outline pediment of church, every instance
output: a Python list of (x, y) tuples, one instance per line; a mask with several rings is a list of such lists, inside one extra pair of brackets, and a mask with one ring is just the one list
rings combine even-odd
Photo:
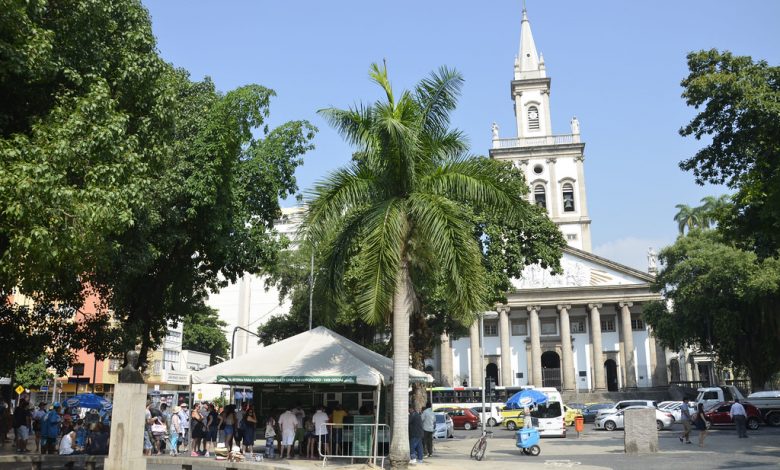
[(561, 262), (564, 274), (556, 275), (538, 265), (528, 266), (524, 269), (522, 279), (512, 279), (513, 286), (517, 289), (532, 289), (547, 288), (608, 286), (646, 284), (654, 280), (652, 276), (621, 264), (574, 248), (566, 247)]

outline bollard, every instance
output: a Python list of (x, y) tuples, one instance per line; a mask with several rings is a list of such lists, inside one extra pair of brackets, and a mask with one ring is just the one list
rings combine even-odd
[(582, 416), (579, 416), (575, 417), (575, 430), (577, 431), (578, 437), (579, 438), (580, 437), (580, 433), (583, 432), (584, 426), (584, 417)]

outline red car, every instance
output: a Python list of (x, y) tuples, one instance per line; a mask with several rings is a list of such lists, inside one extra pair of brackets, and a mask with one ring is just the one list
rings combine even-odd
[(434, 412), (443, 412), (448, 414), (452, 420), (455, 428), (462, 428), (466, 430), (475, 429), (479, 427), (480, 423), (479, 417), (468, 408), (444, 407), (434, 409)]
[[(734, 425), (733, 420), (729, 413), (733, 402), (721, 402), (704, 412), (706, 416), (713, 426), (730, 426)], [(759, 428), (762, 419), (759, 410), (754, 406), (748, 403), (743, 403), (747, 416), (747, 420), (746, 425), (748, 429), (755, 430)]]

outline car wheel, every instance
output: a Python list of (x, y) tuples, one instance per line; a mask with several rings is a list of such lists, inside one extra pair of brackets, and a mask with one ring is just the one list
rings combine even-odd
[(517, 424), (513, 421), (509, 421), (506, 426), (508, 430), (513, 431), (517, 429)]
[(487, 422), (487, 424), (491, 427), (497, 426), (496, 425), (497, 423), (495, 419), (493, 418), (489, 418)]
[(604, 424), (604, 429), (608, 431), (614, 431), (616, 428), (616, 423), (612, 421), (606, 421)]
[(774, 412), (769, 414), (765, 417), (765, 418), (768, 424), (772, 426), (780, 426), (780, 412)]
[(470, 430), (472, 429), (472, 425), (468, 422), (464, 423), (464, 429), (466, 430)]
[(660, 420), (656, 420), (656, 426), (658, 431), (660, 431), (664, 429), (664, 426), (662, 421)]
[(747, 428), (751, 430), (755, 430), (759, 429), (760, 423), (758, 419), (754, 417), (752, 417), (747, 420)]

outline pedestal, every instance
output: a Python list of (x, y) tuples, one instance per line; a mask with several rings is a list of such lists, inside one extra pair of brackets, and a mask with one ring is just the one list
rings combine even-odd
[(624, 443), (625, 454), (641, 454), (654, 453), (658, 452), (658, 433), (656, 425), (656, 408), (644, 408), (642, 409), (629, 409), (624, 411), (624, 428), (625, 430)]
[(147, 384), (137, 384), (119, 383), (114, 388), (110, 443), (108, 456), (105, 460), (104, 470), (146, 470), (146, 461), (143, 452), (147, 390)]

